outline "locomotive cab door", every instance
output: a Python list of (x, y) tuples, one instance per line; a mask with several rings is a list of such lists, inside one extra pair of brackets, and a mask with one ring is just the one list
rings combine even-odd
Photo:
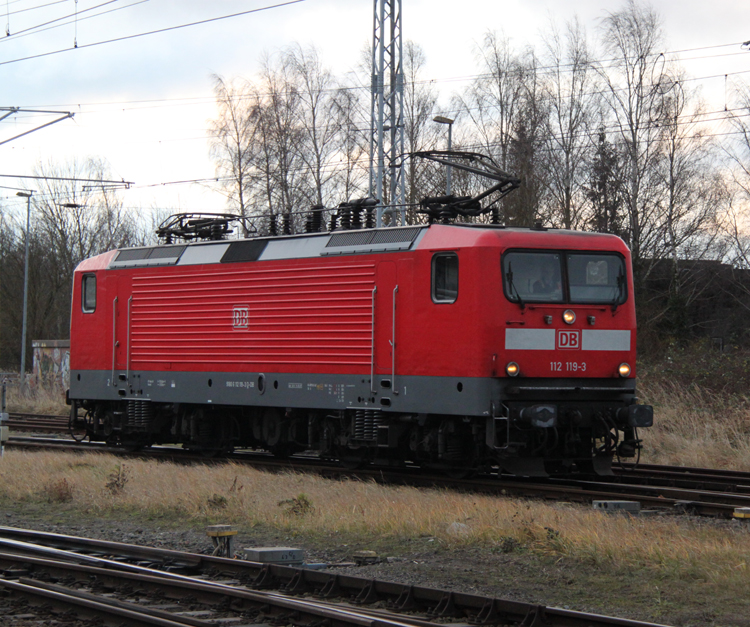
[(129, 277), (109, 277), (108, 281), (112, 281), (109, 285), (108, 293), (112, 299), (112, 385), (124, 389), (127, 385), (130, 367), (130, 316), (132, 304), (131, 283)]
[(374, 356), (375, 362), (375, 373), (382, 375), (392, 375), (395, 367), (396, 332), (395, 317), (396, 306), (398, 297), (398, 289), (396, 263), (391, 261), (383, 261), (377, 265), (377, 291), (375, 297), (375, 328), (374, 332), (375, 344)]

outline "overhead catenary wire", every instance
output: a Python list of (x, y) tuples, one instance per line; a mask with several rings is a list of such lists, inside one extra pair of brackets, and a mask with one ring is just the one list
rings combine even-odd
[(80, 45), (76, 48), (70, 47), (0, 62), (0, 66), (2, 66), (29, 60), (46, 57), (71, 51), (94, 47), (163, 33), (181, 29), (233, 18), (305, 2), (307, 0), (289, 0), (275, 4), (235, 13), (168, 27), (153, 30)]
[[(66, 26), (74, 22), (66, 17), (67, 21), (44, 27), (37, 26), (31, 29), (28, 29), (21, 34), (14, 34), (5, 39), (0, 39), (0, 44), (8, 40), (13, 41)], [(97, 18), (117, 11), (121, 11), (151, 1), (149, 0), (135, 0), (129, 4), (104, 10), (92, 15), (88, 15), (75, 20), (75, 22), (81, 21), (81, 22)]]
[(101, 184), (133, 185), (133, 182), (122, 180), (92, 179), (75, 177), (62, 177), (46, 175), (28, 175), (6, 174), (0, 174), (0, 178), (12, 178), (19, 179), (42, 180), (71, 181), (77, 182)]
[(47, 2), (47, 3), (30, 7), (11, 11), (8, 12), (8, 15), (15, 15), (32, 11), (44, 8), (55, 5), (69, 2), (69, 0), (54, 0), (51, 2)]
[[(76, 16), (77, 16), (77, 0), (76, 1), (76, 14), (69, 14), (43, 23), (17, 32), (12, 35), (9, 34), (7, 38), (1, 41), (8, 41), (23, 34), (36, 30), (53, 23)], [(92, 11), (98, 8), (121, 1), (119, 0), (108, 0), (100, 4), (83, 10), (81, 13)]]

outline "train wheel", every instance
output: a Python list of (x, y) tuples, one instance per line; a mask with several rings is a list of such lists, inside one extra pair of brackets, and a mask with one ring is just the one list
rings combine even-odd
[(76, 418), (74, 421), (72, 414), (68, 426), (69, 433), (74, 440), (75, 441), (80, 443), (84, 441), (86, 437), (90, 437), (94, 424), (92, 412), (90, 410), (85, 413), (83, 420)]
[(123, 450), (130, 452), (137, 452), (145, 448), (149, 447), (151, 443), (147, 440), (143, 438), (136, 437), (132, 439), (125, 439), (121, 438), (119, 443)]
[(293, 451), (290, 443), (285, 442), (268, 448), (273, 456), (279, 459), (286, 459), (290, 457)]
[(223, 454), (222, 449), (216, 448), (201, 448), (195, 452), (197, 452), (203, 457), (208, 459), (212, 459), (217, 457)]
[(343, 467), (350, 470), (355, 470), (364, 466), (368, 463), (369, 457), (367, 449), (363, 447), (364, 448), (356, 449), (340, 448), (338, 456), (339, 464)]
[(114, 428), (114, 413), (111, 411), (106, 411), (104, 415), (101, 422), (101, 432), (105, 437), (107, 441), (113, 436)]
[(458, 480), (471, 478), (473, 476), (477, 473), (477, 467), (475, 466), (468, 467), (464, 465), (454, 464), (456, 465), (451, 465), (443, 470), (443, 471), (449, 478)]

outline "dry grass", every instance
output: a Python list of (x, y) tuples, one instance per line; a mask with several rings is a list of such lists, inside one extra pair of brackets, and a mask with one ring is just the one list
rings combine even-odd
[(645, 443), (642, 461), (651, 463), (733, 469), (750, 471), (750, 399), (744, 395), (713, 392), (694, 386), (684, 387), (664, 382), (656, 383), (640, 383), (639, 393), (643, 401), (654, 406), (654, 427), (639, 432)]
[(225, 522), (248, 528), (261, 526), (291, 534), (343, 536), (367, 546), (376, 540), (434, 537), (443, 546), (480, 546), (491, 552), (519, 551), (575, 559), (586, 565), (652, 569), (669, 577), (718, 583), (746, 579), (750, 555), (750, 529), (742, 526), (692, 525), (679, 518), (631, 518), (601, 514), (583, 506), (554, 505), (507, 498), (459, 494), (451, 491), (382, 486), (361, 481), (335, 481), (296, 473), (268, 474), (237, 464), (185, 467), (156, 461), (132, 460), (124, 462), (110, 455), (9, 451), (0, 463), (0, 500), (7, 502), (55, 503), (55, 507), (99, 517), (114, 517), (138, 513), (139, 518), (173, 518), (199, 525)]
[(56, 387), (50, 388), (39, 386), (35, 386), (31, 388), (23, 395), (15, 384), (8, 386), (6, 399), (8, 412), (17, 412), (61, 415), (65, 415), (69, 413), (70, 409), (65, 403), (65, 392)]

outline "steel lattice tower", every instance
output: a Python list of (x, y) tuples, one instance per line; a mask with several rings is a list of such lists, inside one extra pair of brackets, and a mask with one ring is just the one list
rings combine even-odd
[[(374, 0), (374, 19), (372, 57), (370, 170), (369, 196), (379, 199), (382, 203), (378, 206), (376, 226), (382, 227), (384, 213), (390, 216), (389, 224), (394, 225), (398, 222), (396, 217), (400, 212), (400, 223), (405, 225), (405, 187), (403, 161), (404, 147), (404, 109), (402, 57), (403, 58), (401, 11), (402, 0)], [(387, 170), (385, 160), (387, 154), (389, 162)], [(388, 197), (383, 196), (387, 188)]]

